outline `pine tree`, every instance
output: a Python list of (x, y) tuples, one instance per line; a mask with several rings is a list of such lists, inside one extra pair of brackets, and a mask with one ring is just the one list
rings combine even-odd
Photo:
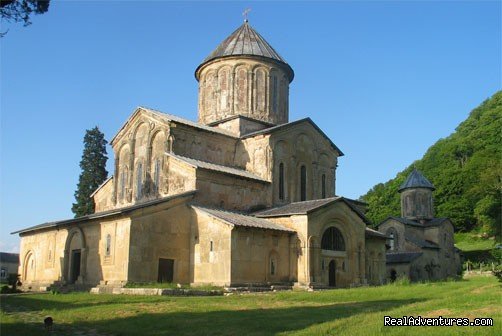
[(83, 216), (89, 214), (94, 213), (95, 205), (93, 200), (90, 196), (107, 178), (108, 173), (106, 169), (107, 156), (106, 147), (107, 142), (104, 137), (104, 135), (97, 126), (90, 130), (86, 130), (84, 138), (84, 148), (82, 158), (80, 164), (82, 171), (79, 177), (79, 180), (75, 194), (76, 203), (73, 203), (72, 210), (76, 217)]

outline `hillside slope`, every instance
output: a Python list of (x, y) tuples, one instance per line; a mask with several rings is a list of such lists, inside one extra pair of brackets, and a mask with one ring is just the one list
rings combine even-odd
[(415, 166), (419, 170), (435, 185), (436, 189), (434, 193), (436, 217), (448, 217), (452, 219), (457, 230), (464, 231), (476, 230), (500, 237), (501, 223), (502, 161), (502, 91), (499, 91), (472, 111), (467, 119), (461, 123), (451, 135), (438, 141), (428, 149), (422, 159), (416, 161), (388, 182), (375, 185), (368, 193), (359, 198), (369, 204), (368, 216), (375, 224), (379, 223), (387, 217), (400, 215), (400, 206), (398, 190), (399, 186)]

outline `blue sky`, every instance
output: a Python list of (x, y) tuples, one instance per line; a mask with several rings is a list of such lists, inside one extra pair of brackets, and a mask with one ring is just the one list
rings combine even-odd
[[(84, 131), (98, 124), (108, 140), (112, 138), (137, 106), (146, 106), (194, 120), (197, 114), (197, 84), (193, 73), (198, 64), (226, 37), (242, 23), (241, 11), (251, 6), (250, 23), (293, 67), (296, 76), (290, 87), (290, 120), (311, 117), (346, 155), (339, 160), (337, 175), (337, 194), (355, 198), (365, 193), (375, 184), (386, 181), (424, 154), (427, 148), (441, 138), (448, 136), (473, 108), (501, 88), (501, 1), (481, 1), (409, 2), (405, 1), (277, 2), (59, 1), (53, 1), (47, 14), (34, 17), (31, 27), (2, 23), (2, 31), (9, 29), (8, 34), (0, 40), (1, 54), (1, 125), (0, 251), (18, 250), (19, 238), (9, 232), (48, 221), (72, 217), (71, 207), (78, 178)], [(108, 170), (112, 171), (113, 155), (110, 147)]]

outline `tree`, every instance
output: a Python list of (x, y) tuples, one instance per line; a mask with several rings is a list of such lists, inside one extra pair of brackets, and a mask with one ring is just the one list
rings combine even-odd
[[(24, 26), (27, 26), (31, 24), (30, 15), (35, 14), (42, 14), (48, 11), (50, 0), (0, 0), (0, 13), (1, 19), (10, 22), (23, 22)], [(4, 36), (7, 33), (5, 32), (0, 33), (0, 37)]]
[(97, 126), (90, 130), (87, 130), (84, 139), (84, 148), (82, 158), (80, 164), (82, 171), (79, 177), (79, 181), (75, 193), (76, 204), (75, 202), (72, 207), (72, 212), (78, 217), (94, 213), (95, 205), (91, 195), (107, 178), (108, 173), (106, 169), (107, 156), (106, 147), (107, 142), (104, 138), (104, 135)]

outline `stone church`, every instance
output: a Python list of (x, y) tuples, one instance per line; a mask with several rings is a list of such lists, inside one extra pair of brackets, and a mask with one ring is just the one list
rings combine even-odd
[(435, 189), (431, 182), (426, 179), (418, 170), (414, 169), (399, 189), (401, 201), (401, 217), (390, 217), (379, 224), (378, 230), (389, 237), (389, 249), (386, 254), (387, 272), (387, 278), (392, 282), (398, 277), (408, 278), (412, 281), (433, 280), (438, 280), (456, 277), (461, 271), (461, 253), (454, 245), (454, 227), (449, 218), (435, 218), (432, 193)]
[(369, 223), (364, 214), (366, 204), (336, 195), (336, 172), (338, 160), (344, 154), (310, 118), (289, 122), (289, 86), (294, 77), (294, 70), (247, 21), (217, 47), (195, 70), (195, 77), (199, 84), (198, 122), (192, 121), (144, 107), (138, 107), (110, 141), (115, 157), (114, 174), (92, 194), (96, 207), (95, 213), (82, 217), (43, 224), (17, 231), (21, 238), (19, 271), (25, 287), (37, 290), (53, 284), (67, 284), (120, 286), (128, 282), (170, 282), (196, 285), (285, 284), (303, 287), (343, 287), (366, 284), (382, 284), (386, 277), (385, 259), (387, 236), (367, 227)]

